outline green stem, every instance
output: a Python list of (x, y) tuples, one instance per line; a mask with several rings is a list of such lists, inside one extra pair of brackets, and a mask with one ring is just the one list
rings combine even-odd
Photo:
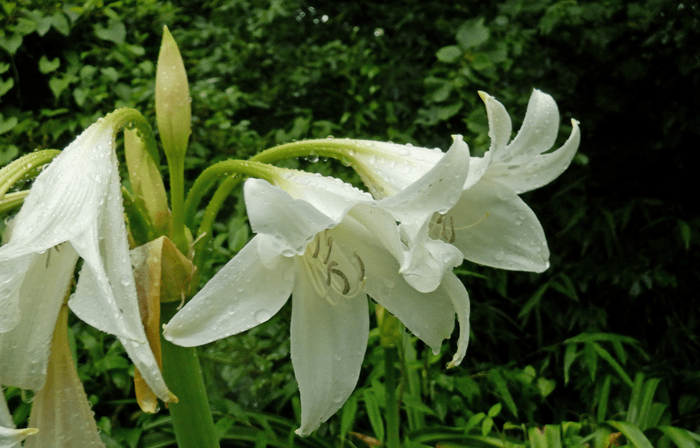
[(371, 141), (335, 139), (312, 139), (280, 145), (263, 151), (250, 159), (252, 161), (271, 163), (288, 158), (308, 156), (313, 155), (323, 157), (329, 157), (341, 160), (352, 164), (353, 154), (372, 150), (366, 145), (371, 145)]
[(202, 199), (209, 189), (222, 177), (237, 174), (265, 179), (272, 182), (279, 174), (279, 168), (256, 161), (230, 160), (226, 160), (210, 166), (201, 173), (190, 190), (184, 207), (185, 221), (188, 225), (193, 226), (194, 217), (197, 210)]
[(218, 187), (207, 207), (202, 221), (198, 230), (196, 242), (194, 249), (195, 255), (193, 263), (197, 268), (197, 272), (201, 272), (203, 262), (204, 262), (205, 249), (212, 237), (213, 226), (219, 211), (231, 192), (240, 182), (241, 178), (235, 174), (225, 179)]
[[(220, 446), (215, 429), (202, 374), (195, 347), (181, 347), (173, 344), (161, 337), (161, 345), (164, 377), (169, 388), (178, 398), (180, 402), (168, 404), (178, 448), (216, 448)], [(177, 311), (177, 303), (161, 303), (161, 323), (167, 323)]]
[(397, 360), (397, 347), (384, 347), (385, 373), (386, 409), (387, 441), (386, 442), (386, 448), (400, 448), (399, 423), (399, 409), (397, 397), (397, 390), (396, 371), (395, 364)]

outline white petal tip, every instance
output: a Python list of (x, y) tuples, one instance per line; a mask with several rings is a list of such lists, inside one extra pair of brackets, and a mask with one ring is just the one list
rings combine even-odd
[(580, 124), (580, 122), (579, 121), (575, 119), (571, 119), (572, 126), (575, 128), (578, 128)]
[(39, 429), (35, 428), (24, 428), (17, 431), (21, 434), (21, 436), (25, 437), (36, 434), (39, 432)]
[(479, 96), (481, 97), (482, 101), (486, 103), (489, 98), (492, 98), (489, 94), (483, 91), (478, 91)]

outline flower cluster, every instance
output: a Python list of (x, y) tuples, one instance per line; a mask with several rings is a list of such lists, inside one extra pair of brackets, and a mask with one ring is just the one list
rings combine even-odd
[(458, 347), (450, 366), (457, 366), (465, 356), (469, 335), (469, 297), (462, 282), (450, 271), (464, 258), (485, 265), (514, 270), (540, 272), (547, 268), (549, 254), (542, 227), (531, 209), (517, 195), (546, 184), (565, 171), (579, 146), (580, 135), (576, 120), (570, 137), (558, 150), (548, 152), (557, 136), (559, 115), (553, 98), (534, 90), (521, 131), (509, 144), (512, 123), (502, 104), (483, 92), (490, 124), (491, 147), (484, 157), (470, 157), (466, 144), (457, 135), (449, 152), (387, 143), (344, 140), (350, 149), (345, 156), (361, 175), (372, 196), (334, 178), (281, 169), (268, 180), (250, 179), (245, 183), (245, 200), (251, 226), (256, 235), (164, 328), (164, 337), (179, 345), (196, 346), (238, 333), (265, 322), (292, 296), (291, 357), (301, 395), (302, 413), (299, 434), (307, 435), (337, 411), (348, 398), (357, 383), (368, 337), (368, 295), (398, 318), (415, 335), (436, 351), (453, 330), (455, 313), (461, 328)]
[[(449, 151), (358, 140), (342, 140), (343, 158), (360, 174), (370, 194), (337, 179), (248, 161), (244, 174), (259, 173), (261, 178), (249, 178), (244, 185), (245, 205), (255, 237), (198, 292), (164, 327), (163, 336), (179, 346), (197, 346), (245, 331), (270, 319), (292, 296), (291, 357), (301, 396), (302, 412), (299, 434), (308, 435), (338, 410), (349, 397), (357, 383), (369, 335), (369, 296), (387, 310), (437, 353), (454, 328), (456, 315), (461, 330), (451, 367), (463, 361), (469, 340), (469, 295), (452, 269), (466, 260), (498, 268), (539, 272), (547, 268), (549, 254), (544, 233), (536, 216), (517, 194), (546, 185), (566, 169), (578, 148), (580, 137), (577, 121), (572, 121), (572, 134), (560, 148), (550, 151), (558, 134), (559, 111), (550, 95), (534, 90), (522, 128), (511, 142), (511, 120), (502, 104), (482, 92), (489, 119), (491, 146), (483, 157), (472, 157), (461, 136), (456, 135)], [(129, 250), (130, 230), (126, 227), (115, 150), (116, 124), (109, 117), (92, 125), (52, 161), (37, 177), (0, 250), (0, 384), (40, 391), (58, 375), (52, 362), (69, 365), (63, 342), (66, 304), (83, 321), (118, 338), (152, 392), (166, 403), (177, 401), (164, 382), (154, 350), (146, 339)], [(14, 443), (33, 431), (11, 429), (4, 400), (0, 404), (0, 442)], [(84, 259), (74, 293), (69, 294), (78, 258)], [(153, 206), (161, 218), (169, 219), (167, 205)], [(83, 423), (73, 422), (65, 425), (79, 428)], [(43, 421), (37, 415), (29, 423)]]

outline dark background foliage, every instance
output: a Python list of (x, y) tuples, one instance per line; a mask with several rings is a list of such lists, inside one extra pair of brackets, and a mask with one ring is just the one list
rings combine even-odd
[[(416, 395), (432, 410), (424, 415), (436, 424), (458, 426), (495, 403), (505, 404), (501, 420), (537, 424), (584, 420), (598, 406), (604, 381), (612, 381), (615, 398), (608, 403), (611, 413), (622, 412), (629, 392), (621, 375), (591, 343), (573, 343), (570, 338), (583, 334), (607, 335), (597, 341), (631, 377), (638, 372), (662, 379), (660, 394), (668, 407), (667, 422), (696, 431), (700, 429), (699, 224), (694, 155), (700, 136), (700, 11), (696, 3), (665, 0), (502, 0), (497, 2), (329, 1), (274, 0), (270, 1), (216, 0), (199, 2), (94, 0), (83, 3), (28, 1), (2, 2), (0, 46), (0, 163), (36, 149), (63, 147), (94, 120), (119, 106), (136, 107), (154, 123), (154, 73), (163, 24), (169, 27), (180, 47), (191, 84), (193, 131), (187, 165), (189, 182), (210, 163), (230, 157), (244, 158), (273, 145), (298, 139), (334, 136), (385, 140), (446, 149), (452, 133), (461, 133), (477, 156), (488, 148), (486, 117), (477, 90), (493, 94), (508, 108), (517, 131), (533, 87), (553, 95), (562, 114), (560, 144), (570, 132), (570, 118), (579, 119), (583, 136), (579, 153), (568, 171), (549, 185), (524, 196), (542, 222), (550, 244), (552, 268), (540, 275), (499, 271), (467, 263), (459, 270), (472, 298), (472, 338), (466, 362), (456, 371), (443, 370), (452, 349), (444, 348), (441, 360), (418, 348), (417, 361), (425, 370)], [(216, 411), (245, 420), (247, 410), (285, 415), (293, 428), (298, 399), (288, 356), (288, 308), (267, 325), (207, 348), (203, 354)], [(148, 418), (134, 411), (133, 401), (120, 401), (129, 388), (127, 359), (116, 345), (77, 322), (73, 326), (87, 389), (104, 430), (123, 442), (133, 430), (138, 443)], [(213, 244), (211, 270), (226, 262), (249, 237), (239, 196), (222, 212)], [(360, 388), (372, 390), (377, 371), (376, 337), (369, 348)], [(336, 175), (345, 169), (339, 163), (302, 161), (288, 163)], [(341, 421), (336, 416), (319, 433), (336, 434)], [(360, 409), (356, 430), (372, 433)]]

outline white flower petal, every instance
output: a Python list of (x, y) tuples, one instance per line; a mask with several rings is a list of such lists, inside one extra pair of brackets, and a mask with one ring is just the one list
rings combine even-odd
[(278, 247), (277, 252), (286, 256), (299, 255), (303, 254), (308, 243), (313, 239), (316, 234), (325, 229), (334, 226), (336, 222), (307, 202), (301, 199), (295, 199), (283, 190), (263, 180), (250, 178), (245, 182), (244, 189), (246, 207), (252, 230), (257, 233), (268, 235), (275, 238)]
[(0, 448), (11, 448), (17, 446), (18, 444), (29, 436), (37, 433), (39, 431), (34, 428), (16, 429), (12, 429), (0, 426)]
[(452, 244), (461, 250), (466, 259), (481, 264), (504, 269), (537, 272), (542, 272), (548, 268), (549, 252), (543, 230), (533, 211), (509, 188), (484, 177), (480, 182), (470, 189), (465, 191), (456, 206), (442, 218), (441, 225), (431, 228), (431, 236), (439, 238), (442, 233), (454, 235)]
[(531, 95), (523, 123), (518, 133), (512, 142), (505, 148), (504, 155), (506, 160), (518, 157), (532, 158), (538, 155), (552, 147), (557, 137), (559, 125), (559, 113), (555, 100), (549, 95), (535, 89)]
[[(348, 298), (331, 291), (328, 298), (320, 297), (313, 286), (311, 280), (302, 275), (295, 284), (292, 294), (291, 357), (301, 396), (301, 426), (296, 432), (301, 435), (308, 435), (337, 411), (345, 402), (356, 386), (367, 345), (369, 326), (368, 305), (366, 295), (362, 294)], [(299, 266), (301, 272), (305, 271), (303, 267)]]
[(403, 238), (408, 243), (408, 250), (404, 253), (405, 257), (401, 262), (400, 272), (408, 283), (420, 292), (429, 292), (435, 290), (439, 285), (446, 273), (462, 263), (463, 255), (461, 251), (452, 245), (438, 239), (432, 239), (428, 237), (428, 230), (432, 222), (425, 220), (422, 225), (407, 225), (403, 224), (400, 226)]
[(353, 140), (359, 149), (348, 156), (372, 194), (376, 198), (382, 198), (394, 195), (417, 180), (430, 170), (445, 154), (439, 149), (429, 149), (415, 146), (364, 140)]
[[(19, 308), (20, 292), (23, 281), (32, 259), (33, 254), (28, 254), (6, 260), (0, 261), (0, 333), (6, 332), (12, 330), (19, 323), (20, 317)], [(0, 248), (1, 253), (3, 248)]]
[(394, 195), (380, 200), (377, 204), (391, 212), (400, 222), (417, 221), (430, 215), (434, 212), (446, 212), (456, 203), (459, 198), (469, 170), (469, 150), (461, 135), (453, 135), (454, 142), (450, 149), (433, 167), (417, 180)]
[(493, 173), (489, 173), (490, 177), (511, 188), (518, 194), (536, 189), (549, 183), (555, 179), (567, 169), (575, 155), (580, 143), (580, 129), (576, 120), (572, 120), (572, 133), (564, 144), (556, 151), (532, 157), (518, 165), (507, 165), (499, 166)]
[(38, 434), (25, 443), (25, 448), (43, 448), (47, 447), (64, 448), (80, 447), (93, 448), (105, 448), (104, 444), (100, 439), (95, 420), (73, 360), (68, 342), (67, 329), (67, 309), (63, 308), (56, 322), (46, 380), (46, 386), (35, 393), (28, 425), (39, 429)]
[(275, 262), (269, 265), (261, 262), (257, 241), (263, 236), (257, 235), (204, 286), (170, 321), (165, 327), (163, 334), (166, 339), (181, 346), (197, 346), (244, 331), (266, 321), (277, 312), (288, 299), (294, 283), (294, 259), (278, 255), (274, 258)]
[(62, 244), (43, 253), (31, 256), (32, 260), (19, 292), (21, 299), (19, 303), (19, 315), (21, 323), (9, 332), (0, 334), (0, 382), (5, 385), (35, 390), (41, 389), (45, 381), (51, 341), (58, 313), (69, 290), (78, 256), (69, 244)]
[(509, 115), (504, 106), (493, 97), (483, 92), (478, 92), (485, 104), (486, 108), (489, 125), (489, 135), (491, 142), (489, 151), (486, 153), (494, 162), (502, 159), (504, 156), (503, 152), (511, 138), (512, 128), (512, 123)]
[(11, 257), (33, 252), (40, 252), (70, 239), (83, 231), (95, 221), (100, 206), (106, 194), (107, 183), (105, 179), (115, 167), (110, 167), (110, 153), (114, 151), (115, 144), (112, 127), (98, 121), (79, 136), (37, 176), (27, 197), (15, 220), (19, 224), (14, 226), (11, 242), (2, 248), (1, 257)]
[(451, 300), (459, 322), (460, 332), (457, 349), (451, 361), (448, 365), (448, 368), (458, 366), (462, 361), (466, 353), (470, 335), (470, 324), (469, 320), (470, 312), (470, 304), (468, 294), (463, 284), (455, 274), (451, 272), (445, 276), (441, 287), (447, 294)]
[(278, 186), (295, 199), (302, 199), (310, 204), (319, 211), (330, 218), (336, 223), (341, 221), (349, 209), (357, 203), (365, 203), (372, 202), (372, 196), (341, 180), (333, 177), (322, 176), (318, 174), (295, 170), (286, 170), (285, 174), (278, 182)]
[[(104, 181), (108, 186), (100, 214), (95, 223), (90, 226), (82, 233), (74, 237), (71, 242), (78, 253), (85, 261), (81, 270), (76, 290), (69, 302), (70, 309), (84, 321), (94, 327), (114, 335), (141, 343), (146, 342), (140, 315), (129, 251), (118, 172), (114, 169)], [(112, 153), (108, 162), (116, 167), (116, 155)]]

